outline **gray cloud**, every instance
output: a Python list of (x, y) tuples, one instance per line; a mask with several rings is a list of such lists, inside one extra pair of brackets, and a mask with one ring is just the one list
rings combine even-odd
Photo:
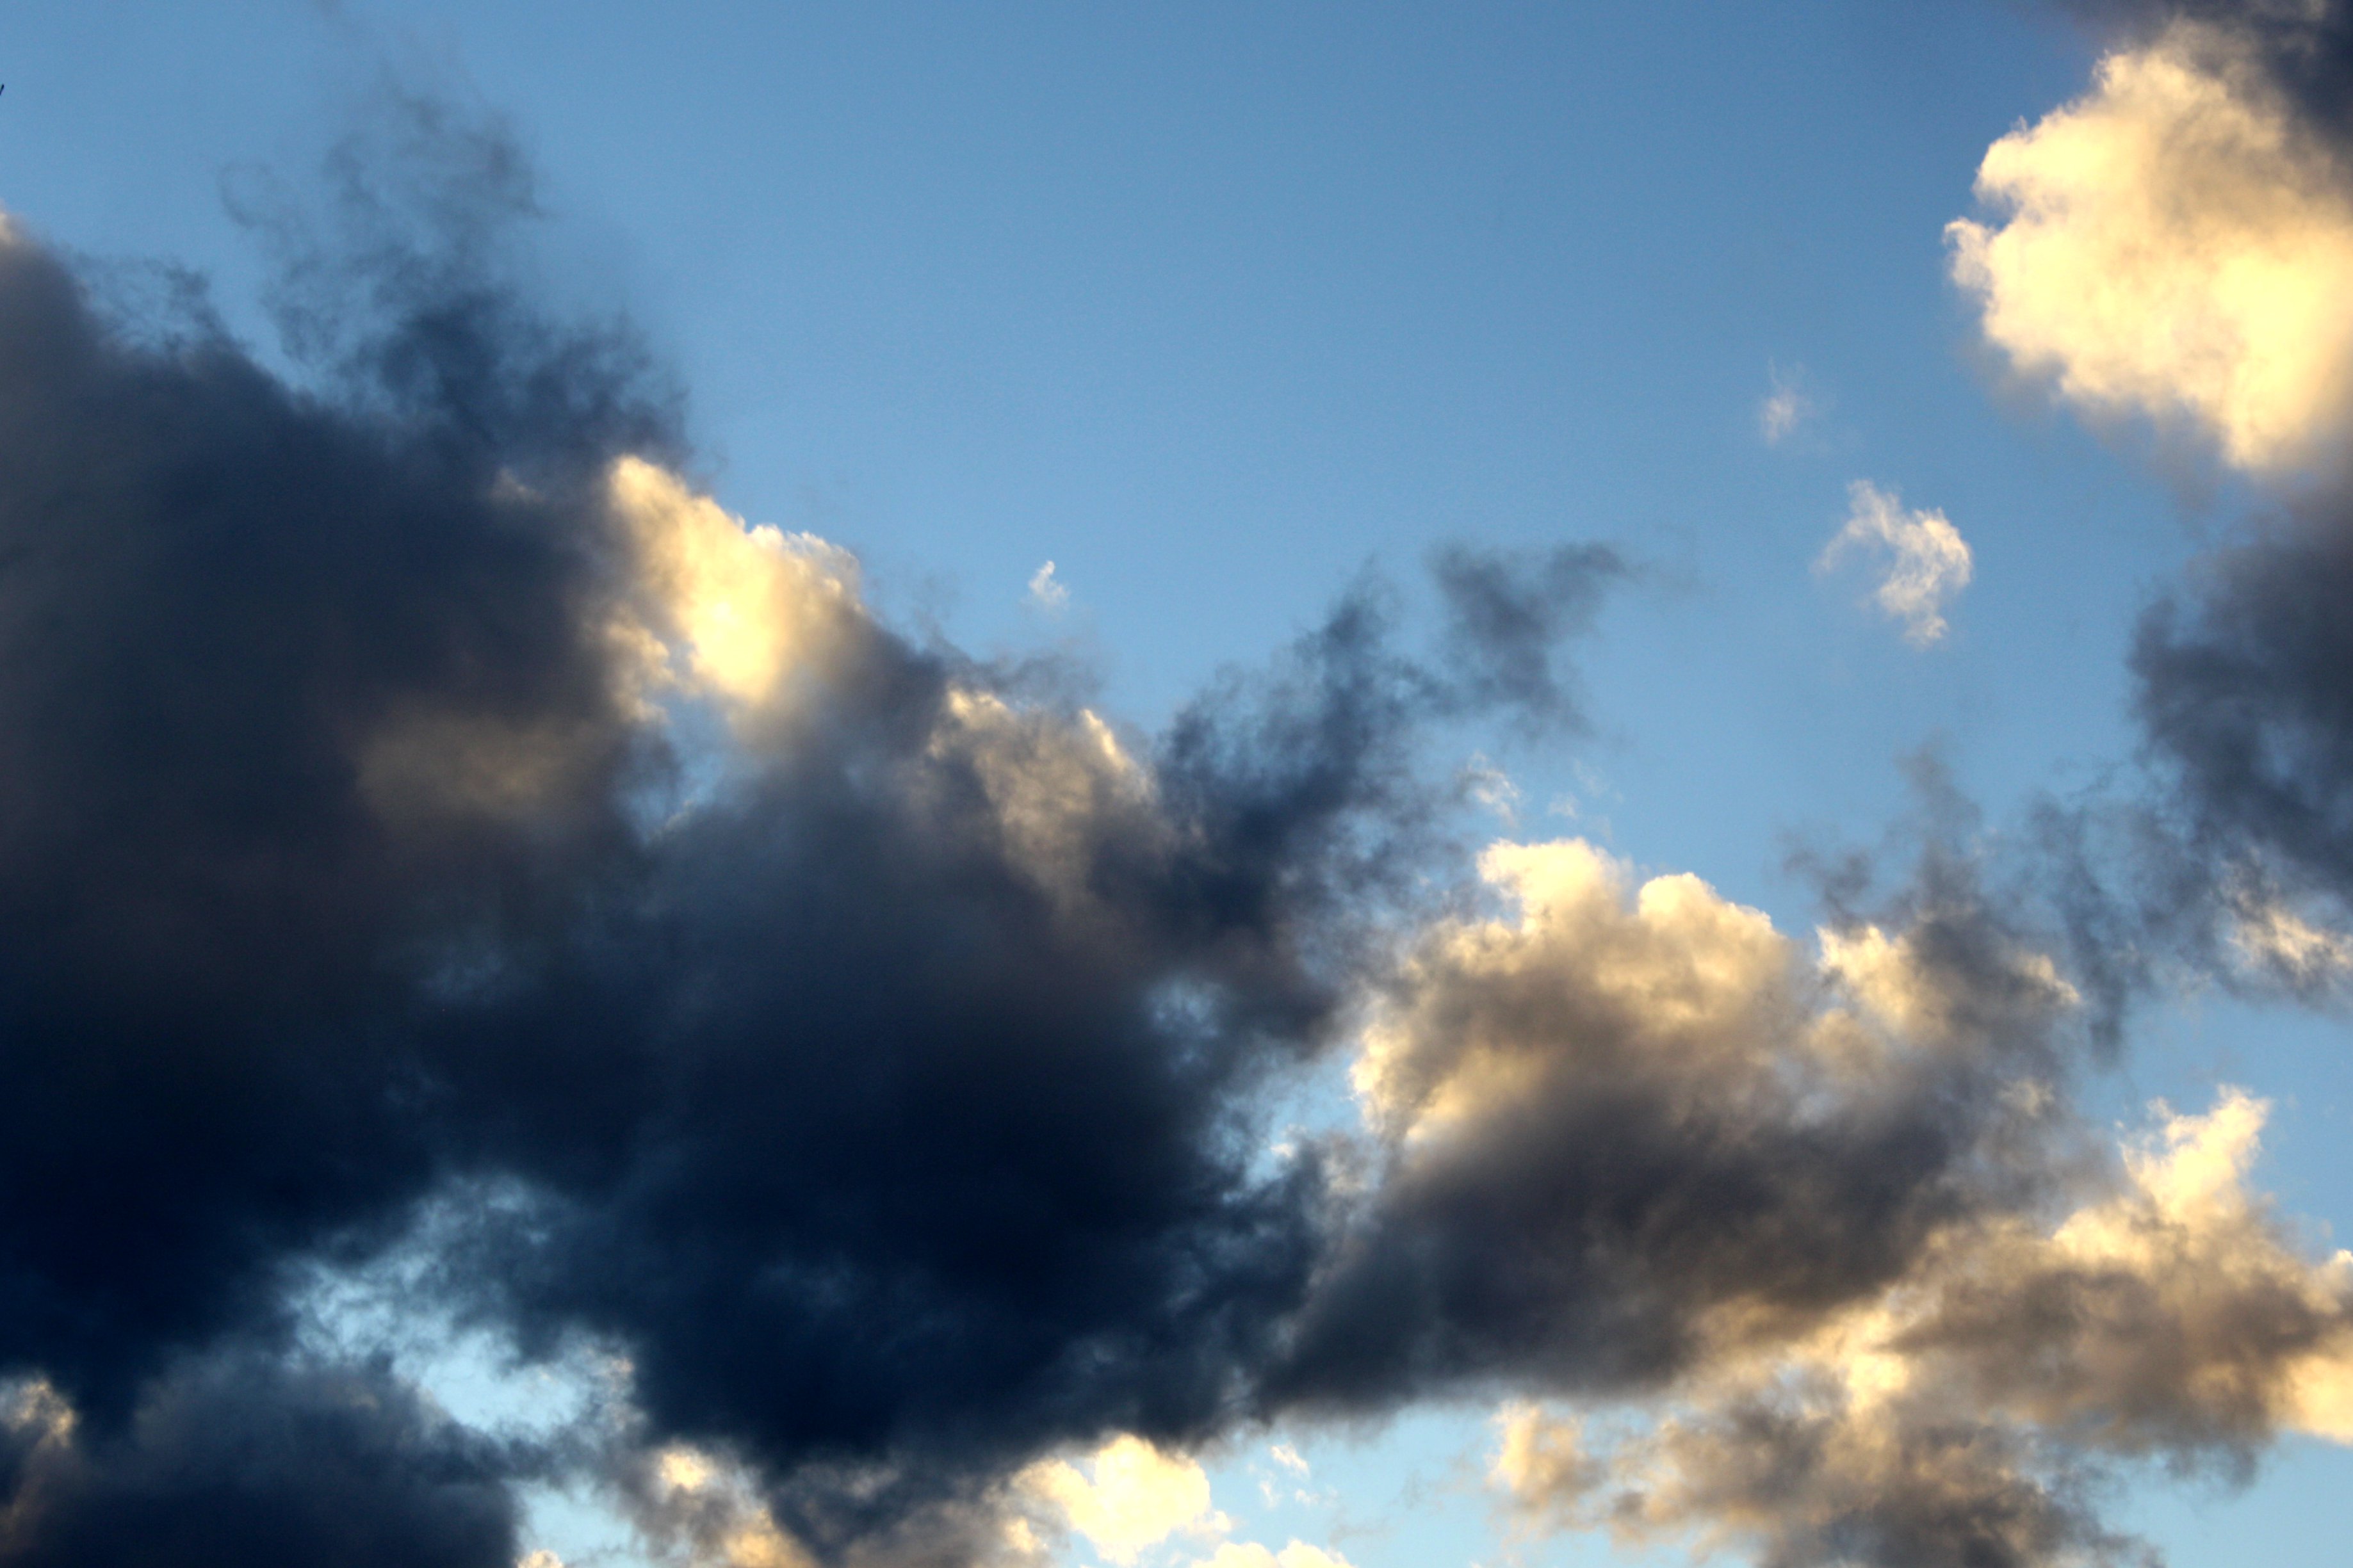
[[(880, 623), (839, 549), (733, 519), (693, 484), (679, 400), (624, 324), (572, 325), (539, 309), (510, 231), (536, 198), (499, 127), (400, 100), (385, 131), (336, 154), (324, 217), (266, 186), (238, 201), (286, 264), (277, 307), (307, 382), (287, 385), (199, 314), (128, 333), (32, 238), (0, 242), (0, 1368), (17, 1378), (0, 1563), (111, 1563), (169, 1543), (259, 1564), (356, 1554), (338, 1528), (405, 1562), (511, 1561), (518, 1479), (598, 1477), (653, 1539), (691, 1552), (754, 1531), (828, 1560), (984, 1561), (1011, 1479), (1039, 1457), (1125, 1431), (1181, 1447), (1284, 1414), (1373, 1413), (1466, 1391), (1648, 1400), (1739, 1385), (1740, 1368), (1796, 1359), (1908, 1281), (1950, 1284), (1913, 1361), (2013, 1404), (1968, 1347), (2038, 1332), (2045, 1303), (2111, 1300), (2045, 1255), (2029, 1219), (2079, 1197), (2066, 1094), (2078, 1039), (2073, 985), (1945, 838), (1885, 908), (1842, 908), (1810, 945), (1685, 877), (1632, 880), (1586, 846), (1499, 846), (1465, 889), (1449, 790), (1421, 755), (1430, 727), (1472, 718), (1574, 731), (1582, 700), (1565, 651), (1630, 567), (1608, 548), (1440, 555), (1438, 650), (1407, 653), (1388, 591), (1368, 581), (1264, 667), (1227, 674), (1149, 738)], [(533, 1448), (459, 1428), (386, 1367), (292, 1351), (302, 1282), (420, 1247), (429, 1305), (531, 1363), (591, 1352), (624, 1371), (603, 1420)], [(1761, 1549), (1965, 1554), (1994, 1540), (2024, 1563), (2103, 1537), (1999, 1445), (2101, 1429), (2091, 1393), (1985, 1440), (1907, 1427), (1893, 1472), (1816, 1468)], [(1270, 1152), (1279, 1091), (1347, 1064), (1367, 1120)], [(2247, 1444), (2312, 1412), (2270, 1392), (2211, 1427), (2149, 1421), (2147, 1447)], [(2252, 1386), (2329, 1342), (2328, 1305), (2306, 1290), (2300, 1327), (2232, 1340)], [(1961, 1257), (2013, 1261), (2036, 1290), (1969, 1295)], [(1920, 1507), (1841, 1525), (1865, 1481)], [(1965, 1520), (1926, 1502), (1973, 1488), (1989, 1500)], [(1801, 1412), (1790, 1451), (1830, 1441)]]

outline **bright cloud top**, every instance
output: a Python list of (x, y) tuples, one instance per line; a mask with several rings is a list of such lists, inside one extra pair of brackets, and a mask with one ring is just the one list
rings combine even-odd
[(2062, 395), (2095, 414), (2187, 417), (2208, 429), (2232, 464), (2261, 472), (2306, 462), (2353, 405), (2353, 210), (2339, 163), (2299, 129), (2238, 47), (2211, 29), (2183, 23), (2147, 47), (2107, 56), (2087, 97), (1998, 141), (1985, 157), (1975, 187), (1981, 201), (2009, 216), (1993, 226), (1960, 219), (1948, 226), (1954, 279), (1980, 301), (1985, 334), (2027, 374), (2052, 379)]
[(1082, 1468), (1064, 1459), (1042, 1460), (1026, 1469), (1018, 1480), (1018, 1489), (1050, 1505), (1109, 1562), (1133, 1563), (1143, 1552), (1187, 1527), (1215, 1531), (1225, 1522), (1212, 1509), (1209, 1481), (1198, 1463), (1185, 1456), (1166, 1454), (1140, 1437), (1122, 1436), (1102, 1447)]
[(1827, 574), (1858, 548), (1883, 556), (1883, 572), (1871, 597), (1884, 614), (1904, 626), (1906, 641), (1924, 647), (1941, 640), (1948, 629), (1943, 610), (1972, 580), (1974, 561), (1968, 544), (1941, 510), (1905, 510), (1897, 496), (1860, 479), (1851, 486), (1852, 510), (1849, 519), (1817, 560), (1816, 572)]

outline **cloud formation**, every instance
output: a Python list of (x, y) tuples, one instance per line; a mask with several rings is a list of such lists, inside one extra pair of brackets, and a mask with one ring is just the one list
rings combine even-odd
[(2093, 1509), (2097, 1456), (2241, 1460), (2273, 1430), (2299, 1430), (2346, 1441), (2353, 1392), (2353, 1254), (2316, 1262), (2293, 1244), (2245, 1186), (2265, 1107), (2229, 1090), (2205, 1116), (2165, 1116), (2154, 1136), (2128, 1148), (2105, 1190), (2049, 1226), (2005, 1214), (1948, 1232), (1880, 1296), (1827, 1321), (1815, 1335), (1762, 1356), (1725, 1356), (1688, 1378), (1667, 1410), (1650, 1420), (1587, 1419), (1519, 1404), (1504, 1410), (1493, 1477), (1524, 1512), (1641, 1542), (1691, 1537), (1704, 1549), (1736, 1547), (1768, 1565), (1833, 1560), (1892, 1568), (1904, 1564), (2145, 1563), (2147, 1549), (2100, 1526)]
[(2261, 473), (2303, 467), (2330, 457), (2353, 404), (2353, 205), (2341, 148), (2299, 110), (2299, 99), (2267, 68), (2276, 57), (2260, 45), (2270, 18), (2336, 8), (2254, 6), (2179, 16), (2154, 37), (2106, 55), (2087, 96), (1995, 142), (1978, 174), (1978, 197), (2001, 216), (1991, 225), (1963, 218), (1948, 226), (1954, 279), (1978, 301), (1986, 335), (2022, 374), (2051, 381), (2060, 395), (2099, 416), (2136, 413), (2201, 428), (2232, 464)]
[(1822, 935), (1818, 957), (1692, 876), (1656, 877), (1634, 889), (1627, 868), (1580, 841), (1493, 847), (1480, 864), (1504, 907), (1494, 918), (1445, 920), (1428, 929), (1368, 1017), (1353, 1079), (1381, 1151), (1368, 1199), (1323, 1267), (1273, 1388), (1313, 1407), (1376, 1408), (1413, 1394), (1513, 1386), (1589, 1394), (1656, 1387), (1736, 1345), (1784, 1340), (1883, 1289), (1947, 1227), (2004, 1201), (2012, 1178), (2034, 1179), (2036, 1134), (2019, 1086), (2042, 1081), (2074, 997), (2046, 959), (2006, 935), (1957, 868), (1937, 870), (1894, 930), (1866, 922)]
[(1828, 574), (1857, 549), (1883, 556), (1883, 574), (1871, 598), (1885, 616), (1904, 626), (1906, 641), (1923, 648), (1942, 639), (1948, 629), (1943, 610), (1970, 582), (1974, 569), (1972, 552), (1958, 531), (1941, 510), (1905, 510), (1897, 496), (1862, 479), (1850, 486), (1852, 510), (1848, 520), (1816, 560), (1816, 572)]
[[(2346, 1435), (2343, 1266), (2303, 1258), (2243, 1185), (2260, 1112), (2232, 1100), (2084, 1185), (2070, 1094), (2081, 1000), (2048, 942), (1983, 893), (1971, 856), (1933, 834), (1908, 888), (1800, 940), (1688, 875), (1642, 876), (1584, 842), (1493, 844), (1470, 878), (1456, 857), (1460, 788), (1425, 756), (1430, 726), (1471, 720), (1574, 733), (1584, 700), (1566, 648), (1633, 567), (1604, 545), (1438, 555), (1439, 644), (1409, 653), (1388, 590), (1369, 581), (1262, 667), (1229, 672), (1148, 735), (884, 622), (841, 549), (735, 517), (697, 480), (674, 397), (624, 326), (550, 320), (500, 260), (530, 185), (498, 129), (404, 106), (390, 152), (345, 155), (324, 241), (273, 216), (290, 268), (278, 303), (309, 381), (291, 386), (202, 319), (135, 341), (111, 327), (72, 269), (25, 234), (0, 240), (0, 1564), (90, 1564), (155, 1556), (503, 1565), (519, 1555), (517, 1486), (550, 1479), (600, 1488), (658, 1556), (768, 1567), (1034, 1563), (1071, 1533), (1119, 1562), (1218, 1525), (1196, 1449), (1280, 1419), (1381, 1415), (1433, 1395), (1689, 1405), (1630, 1447), (1591, 1453), (1540, 1425), (1506, 1443), (1515, 1488), (1568, 1518), (1646, 1466), (1641, 1530), (1699, 1522), (1784, 1558), (2042, 1563), (2107, 1541), (2065, 1481), (2068, 1457), (2248, 1451), (2277, 1429)], [(299, 1331), (307, 1281), (413, 1255), (415, 1300), (531, 1366), (593, 1356), (610, 1385), (576, 1421), (525, 1439), (459, 1423), (383, 1359), (322, 1354)], [(1881, 602), (1928, 641), (1969, 560), (1950, 523), (1862, 486), (1851, 532), (1894, 554)], [(1362, 1119), (1273, 1138), (1285, 1095), (1345, 1071)], [(1327, 1552), (1227, 1542), (1217, 1568), (1333, 1568)], [(2225, 642), (2221, 598), (2179, 624)], [(2327, 822), (2278, 853), (2329, 851)]]

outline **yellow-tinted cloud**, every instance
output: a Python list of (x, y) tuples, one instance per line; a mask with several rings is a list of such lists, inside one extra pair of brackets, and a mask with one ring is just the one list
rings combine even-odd
[[(1631, 1029), (1679, 1061), (1695, 1057), (1751, 1058), (1786, 1035), (1792, 948), (1761, 912), (1729, 903), (1694, 876), (1653, 878), (1630, 895), (1629, 868), (1581, 839), (1539, 844), (1498, 843), (1481, 856), (1481, 875), (1516, 903), (1516, 918), (1453, 924), (1435, 931), (1404, 993), (1414, 1004), (1377, 1017), (1351, 1071), (1354, 1087), (1374, 1122), (1415, 1142), (1476, 1121), (1488, 1107), (1511, 1103), (1557, 1066), (1524, 1028), (1519, 993), (1532, 989), (1571, 1001), (1550, 983), (1556, 973), (1575, 975), (1580, 1003), (1610, 1014), (1615, 1036)], [(1501, 1006), (1466, 1006), (1472, 995), (1501, 1000)]]
[(714, 695), (739, 710), (768, 706), (792, 689), (795, 677), (820, 669), (842, 644), (848, 627), (860, 617), (856, 562), (848, 552), (812, 536), (747, 525), (666, 470), (643, 459), (625, 458), (613, 464), (608, 481), (611, 504), (633, 547), (643, 592), (638, 605), (616, 630), (617, 638), (640, 654), (643, 677), (655, 689), (672, 682)]
[(637, 1522), (655, 1544), (683, 1555), (698, 1568), (811, 1568), (814, 1558), (780, 1528), (767, 1507), (759, 1500), (752, 1477), (712, 1454), (685, 1445), (673, 1445), (648, 1456), (646, 1482), (637, 1499)]
[(2242, 963), (2302, 992), (2316, 992), (2353, 975), (2353, 935), (2313, 921), (2276, 893), (2251, 881), (2235, 889), (2230, 910), (2229, 940)]
[(1987, 1561), (2057, 1562), (2102, 1536), (2064, 1486), (2037, 1467), (2045, 1436), (2121, 1455), (2237, 1448), (2284, 1428), (2353, 1444), (2353, 1254), (2316, 1260), (2296, 1249), (2248, 1184), (2267, 1108), (2243, 1093), (2227, 1090), (2205, 1115), (2164, 1115), (2151, 1134), (2126, 1144), (2116, 1184), (2051, 1224), (2007, 1215), (1957, 1226), (1878, 1297), (1857, 1304), (1796, 1342), (1735, 1344), (1688, 1375), (1662, 1411), (1615, 1419), (1598, 1440), (1583, 1415), (1515, 1404), (1500, 1410), (1492, 1478), (1532, 1524), (1606, 1529), (1631, 1542), (1693, 1534), (1704, 1549), (1746, 1548), (1776, 1560), (1812, 1560), (1841, 1542), (1857, 1561), (1899, 1562), (1927, 1542), (1978, 1542)]
[(1150, 773), (1123, 747), (1111, 727), (1088, 710), (1071, 715), (1014, 706), (987, 691), (955, 687), (949, 691), (927, 749), (930, 761), (958, 771), (976, 784), (1008, 858), (1068, 908), (1085, 897), (1091, 856), (1103, 834), (1116, 829), (1150, 838), (1153, 788)]
[(1223, 1545), (1210, 1557), (1198, 1561), (1193, 1568), (1350, 1568), (1345, 1558), (1294, 1540), (1278, 1552), (1258, 1543), (1229, 1542)]
[(1954, 278), (1981, 303), (1985, 333), (2023, 373), (2052, 380), (2062, 395), (2096, 414), (2142, 413), (2205, 426), (2232, 464), (2274, 471), (2306, 463), (2353, 407), (2353, 205), (2339, 161), (2306, 135), (2221, 32), (2185, 22), (2146, 47), (2107, 56), (2087, 96), (1995, 142), (1977, 176), (1979, 199), (2008, 215), (1991, 226), (1964, 219), (1948, 226)]
[(1072, 1530), (1087, 1539), (1103, 1556), (1123, 1565), (1184, 1528), (1220, 1528), (1224, 1521), (1213, 1511), (1208, 1478), (1198, 1463), (1186, 1456), (1166, 1454), (1140, 1437), (1124, 1435), (1103, 1447), (1082, 1466), (1060, 1459), (1040, 1460), (1017, 1478), (1017, 1490), (1051, 1505)]

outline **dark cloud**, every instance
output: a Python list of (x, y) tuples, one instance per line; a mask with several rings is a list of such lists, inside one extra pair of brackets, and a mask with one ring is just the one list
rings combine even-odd
[(2146, 1544), (2104, 1528), (2094, 1508), (2091, 1479), (2031, 1438), (1906, 1397), (1865, 1405), (1818, 1386), (1744, 1394), (1704, 1414), (1610, 1450), (1584, 1454), (1581, 1432), (1553, 1426), (1534, 1412), (1519, 1415), (1507, 1476), (1519, 1508), (1535, 1516), (1641, 1541), (1696, 1533), (1707, 1541), (1738, 1544), (1762, 1568), (1801, 1568), (1827, 1562), (1863, 1568), (2036, 1568), (2053, 1563), (2153, 1568), (2163, 1560)]
[(1618, 552), (1606, 545), (1578, 543), (1544, 552), (1482, 552), (1457, 544), (1437, 553), (1431, 568), (1447, 612), (1450, 668), (1464, 700), (1483, 705), (1505, 701), (1534, 723), (1577, 730), (1585, 722), (1575, 681), (1559, 655), (1564, 641), (1590, 628), (1609, 588), (1630, 575), (1630, 565)]
[[(1364, 590), (1263, 674), (1230, 677), (1140, 748), (1076, 713), (1008, 706), (977, 667), (907, 643), (832, 599), (821, 651), (764, 708), (679, 697), (645, 661), (647, 523), (613, 488), (620, 457), (678, 460), (676, 401), (623, 327), (573, 328), (536, 311), (503, 226), (535, 208), (527, 175), (500, 129), (397, 100), (383, 130), (332, 159), (325, 216), (263, 186), (238, 199), (286, 262), (276, 307), (306, 385), (273, 377), (199, 310), (128, 333), (59, 260), (21, 235), (0, 246), (0, 1365), (40, 1378), (76, 1415), (71, 1508), (5, 1561), (113, 1562), (115, 1520), (162, 1541), (227, 1542), (297, 1476), (283, 1434), (320, 1426), (321, 1499), (378, 1466), (389, 1510), (439, 1486), (416, 1399), (385, 1384), (382, 1430), (344, 1420), (345, 1378), (240, 1351), (253, 1402), (230, 1407), (226, 1373), (179, 1372), (216, 1344), (283, 1345), (304, 1269), (373, 1258), (429, 1215), (445, 1238), (437, 1298), (536, 1355), (590, 1340), (628, 1357), (648, 1444), (695, 1437), (759, 1465), (789, 1523), (841, 1542), (1063, 1441), (1118, 1428), (1197, 1437), (1229, 1420), (1311, 1281), (1330, 1197), (1317, 1159), (1269, 1160), (1261, 1090), (1331, 1049), (1351, 987), (1423, 885), (1446, 800), (1417, 768), (1418, 726), (1475, 703), (1560, 701), (1550, 646), (1588, 621), (1595, 585), (1563, 567), (1559, 614), (1517, 588), (1471, 635), (1507, 672), (1467, 693), (1395, 651), (1383, 595)], [(414, 1545), (418, 1562), (511, 1546), (494, 1474), (458, 1466), (446, 1543)], [(242, 1561), (310, 1560), (298, 1508)]]
[[(1808, 1333), (1912, 1274), (1940, 1244), (2053, 1191), (2068, 1065), (2066, 988), (1943, 832), (1910, 890), (1877, 912), (1841, 908), (1824, 960), (1686, 878), (1631, 892), (1582, 847), (1500, 852), (1490, 914), (1462, 885), (1449, 792), (1425, 765), (1429, 727), (1471, 717), (1575, 730), (1584, 720), (1565, 649), (1630, 567), (1605, 547), (1437, 558), (1446, 637), (1431, 658), (1404, 654), (1388, 591), (1367, 583), (1263, 668), (1229, 674), (1147, 739), (874, 621), (846, 561), (815, 542), (748, 535), (685, 482), (680, 402), (626, 327), (544, 312), (508, 228), (538, 209), (527, 168), (498, 125), (394, 95), (383, 128), (335, 153), (324, 203), (250, 183), (237, 202), (284, 264), (275, 304), (300, 384), (269, 373), (198, 310), (131, 332), (37, 243), (0, 243), (0, 1367), (73, 1421), (12, 1425), (0, 1563), (512, 1561), (515, 1480), (568, 1470), (605, 1479), (654, 1537), (707, 1545), (762, 1510), (828, 1557), (955, 1561), (977, 1552), (997, 1488), (1039, 1454), (1122, 1430), (1185, 1444), (1288, 1412), (1386, 1412), (1419, 1396), (1505, 1389), (1639, 1396)], [(626, 1367), (626, 1417), (533, 1453), (456, 1428), (381, 1363), (329, 1364), (290, 1348), (303, 1281), (423, 1247), (420, 1301), (532, 1363), (588, 1348)], [(1274, 1142), (1273, 1106), (1361, 1037), (1372, 1131)], [(1788, 1539), (1921, 1561), (1989, 1561), (1965, 1529), (1885, 1519)], [(2150, 689), (2190, 692), (2173, 651), (2236, 636), (2220, 593), (2144, 637)], [(2213, 697), (2149, 709), (2184, 760), (2235, 712), (2225, 673)], [(1995, 1534), (2021, 1563), (2089, 1540), (2057, 1506)], [(678, 1490), (659, 1457), (686, 1442), (738, 1468), (742, 1494)], [(2274, 809), (2211, 807), (2240, 830)], [(1926, 1436), (1921, 1476), (1953, 1458)]]
[(2353, 6), (2341, 0), (2059, 0), (2060, 8), (2084, 18), (2104, 33), (2126, 43), (2145, 43), (2168, 26), (2185, 22), (2207, 27), (2235, 47), (2242, 62), (2253, 68), (2299, 113), (2307, 125), (2338, 144), (2353, 131)]
[(1375, 1024), (1373, 1100), (1390, 1133), (1381, 1177), (1327, 1264), (1271, 1387), (1312, 1405), (1377, 1409), (1419, 1394), (1468, 1389), (1610, 1393), (1665, 1385), (1723, 1352), (1727, 1312), (1767, 1340), (1794, 1334), (1883, 1290), (1949, 1227), (2008, 1206), (2045, 1174), (2051, 1153), (2004, 1091), (2059, 1069), (2065, 990), (1987, 907), (1964, 864), (1935, 853), (1886, 928), (1857, 920), (1823, 975), (1758, 913), (1731, 906), (1694, 878), (1664, 879), (1635, 892), (1592, 851), (1575, 847), (1522, 850), (1495, 868), (1521, 905), (1513, 924), (1438, 927), (1409, 964)]
[(2178, 773), (2198, 835), (2210, 841), (2263, 854), (2340, 892), (2353, 893), (2353, 631), (2341, 609), (2353, 584), (2353, 528), (2333, 502), (2284, 521), (2202, 563), (2188, 592), (2166, 597), (2144, 617), (2132, 652), (2140, 714), (2154, 750)]
[(378, 1364), (337, 1365), (247, 1352), (181, 1365), (150, 1388), (127, 1428), (93, 1436), (63, 1418), (56, 1394), (37, 1385), (18, 1388), (12, 1409), (0, 1405), (0, 1475), (10, 1502), (0, 1513), (0, 1560), (25, 1568), (87, 1568), (161, 1563), (333, 1563), (376, 1568), (512, 1568), (519, 1551), (511, 1482), (528, 1468), (516, 1454), (448, 1420)]

